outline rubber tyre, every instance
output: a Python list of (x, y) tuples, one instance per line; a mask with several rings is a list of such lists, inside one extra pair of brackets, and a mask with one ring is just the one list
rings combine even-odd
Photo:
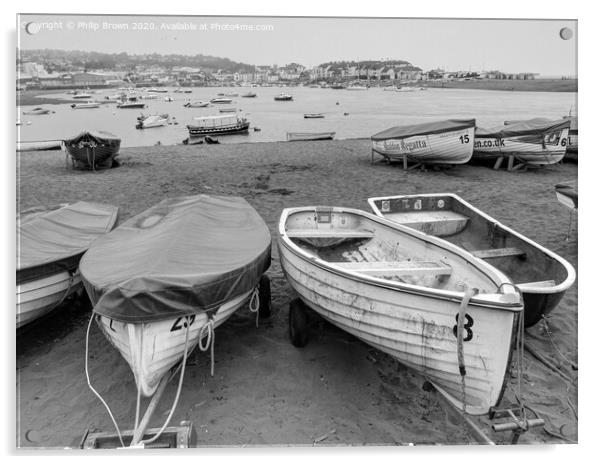
[(289, 305), (289, 336), (292, 344), (296, 347), (300, 348), (307, 345), (309, 337), (308, 317), (306, 307), (300, 299), (294, 299)]
[(269, 277), (265, 275), (262, 275), (259, 282), (259, 308), (258, 310), (260, 319), (265, 319), (271, 317), (271, 285)]

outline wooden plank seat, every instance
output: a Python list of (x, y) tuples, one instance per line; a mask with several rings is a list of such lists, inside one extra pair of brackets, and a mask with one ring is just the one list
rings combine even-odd
[(413, 261), (388, 262), (332, 262), (332, 264), (347, 270), (364, 273), (368, 275), (381, 276), (418, 275), (451, 275), (453, 267), (441, 262)]
[(417, 211), (412, 210), (403, 212), (384, 213), (384, 217), (394, 222), (397, 222), (425, 233), (432, 235), (441, 237), (454, 235), (464, 230), (470, 218), (454, 211), (448, 210), (428, 211)]
[(361, 231), (349, 229), (349, 230), (340, 229), (336, 230), (324, 229), (293, 229), (286, 232), (289, 238), (374, 238), (375, 236), (374, 232), (368, 231)]
[(529, 289), (527, 288), (546, 287), (553, 287), (557, 284), (555, 280), (545, 280), (543, 281), (539, 281), (529, 282), (517, 284), (519, 288), (523, 289), (524, 288)]
[(469, 252), (473, 255), (478, 258), (485, 259), (489, 259), (502, 257), (513, 256), (525, 256), (526, 254), (523, 250), (513, 247), (507, 248), (502, 248), (479, 250), (474, 250)]

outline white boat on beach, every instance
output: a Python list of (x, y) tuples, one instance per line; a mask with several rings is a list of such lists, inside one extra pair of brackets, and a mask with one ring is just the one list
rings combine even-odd
[(78, 202), (73, 204), (63, 204), (49, 207), (33, 208), (22, 212), (17, 218), (17, 237), (19, 245), (17, 257), (16, 290), (17, 299), (16, 316), (16, 328), (20, 327), (39, 318), (55, 309), (64, 300), (81, 288), (81, 278), (77, 270), (80, 257), (97, 238), (111, 230), (117, 220), (118, 208), (110, 205), (86, 202)]
[[(423, 375), (454, 405), (470, 414), (484, 414), (501, 401), (509, 373), (517, 326), (523, 309), (519, 293), (508, 278), (495, 268), (456, 246), (362, 211), (344, 208), (311, 206), (286, 209), (282, 212), (278, 228), (278, 244), (281, 266), (288, 281), (304, 304), (335, 325), (394, 358)], [(307, 315), (303, 306), (293, 300), (289, 315), (290, 337), (297, 347), (308, 342), (304, 334)]]
[(475, 159), (496, 159), (513, 156), (524, 164), (540, 166), (555, 164), (561, 161), (566, 153), (568, 142), (568, 137), (571, 121), (567, 119), (552, 121), (536, 118), (531, 120), (521, 121), (491, 129), (477, 127), (475, 134), (473, 155)]
[(94, 244), (81, 260), (80, 268), (85, 287), (94, 306), (94, 317), (108, 341), (119, 351), (131, 368), (141, 395), (150, 396), (156, 392), (162, 378), (191, 351), (208, 337), (207, 348), (214, 337), (213, 331), (239, 309), (246, 306), (269, 316), (269, 279), (262, 274), (270, 267), (271, 241), (270, 232), (262, 218), (243, 198), (198, 195), (167, 199), (128, 220)]
[(475, 126), (475, 119), (453, 119), (448, 120), (394, 127), (378, 133), (372, 136), (372, 158), (375, 152), (389, 161), (394, 160), (400, 161), (405, 159), (418, 163), (447, 164), (464, 164), (472, 158)]
[(521, 291), (524, 301), (524, 317), (526, 327), (536, 324), (543, 315), (547, 315), (558, 305), (565, 293), (574, 283), (576, 276), (573, 266), (557, 254), (501, 223), (453, 193), (436, 193), (432, 194), (401, 195), (371, 198), (367, 200), (375, 215), (433, 236), (440, 237), (451, 243), (464, 249), (477, 258), (484, 260), (509, 277)]
[(325, 140), (332, 140), (336, 134), (336, 132), (287, 132), (286, 135), (287, 141), (302, 141)]
[(90, 101), (86, 103), (79, 103), (70, 105), (72, 109), (83, 109), (98, 108), (100, 107), (100, 103), (92, 101)]

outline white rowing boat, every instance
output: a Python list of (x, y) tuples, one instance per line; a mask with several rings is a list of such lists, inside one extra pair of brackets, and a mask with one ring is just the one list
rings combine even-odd
[(376, 153), (382, 156), (387, 160), (407, 160), (419, 163), (446, 164), (462, 164), (467, 162), (472, 158), (475, 126), (475, 119), (465, 120), (448, 120), (404, 126), (393, 127), (372, 136), (372, 156)]
[(117, 219), (118, 207), (96, 203), (79, 202), (72, 204), (66, 204), (32, 209), (22, 212), (17, 221), (18, 256), (17, 254), (16, 293), (17, 297), (16, 322), (17, 328), (35, 320), (51, 311), (81, 287), (81, 279), (77, 270), (80, 257), (94, 241), (113, 227)]
[[(455, 405), (471, 414), (483, 414), (500, 402), (507, 379), (517, 324), (522, 313), (520, 295), (506, 276), (493, 267), (456, 246), (362, 211), (343, 208), (300, 207), (283, 210), (279, 224), (279, 252), (282, 269), (289, 283), (304, 303), (327, 320), (424, 375)], [(290, 315), (291, 338), (294, 344), (301, 345), (307, 340), (298, 333), (304, 324), (299, 305), (292, 304)]]
[(513, 230), (454, 194), (450, 193), (389, 196), (367, 199), (374, 214), (386, 219), (412, 228), (433, 236), (445, 238), (445, 240), (465, 249), (474, 256), (487, 261), (509, 277), (521, 290), (524, 299), (525, 327), (532, 326), (556, 307), (565, 293), (574, 283), (576, 276), (573, 266), (557, 254)]
[(269, 280), (262, 275), (270, 265), (271, 240), (269, 230), (257, 212), (242, 198), (198, 196), (167, 199), (123, 223), (96, 243), (82, 258), (80, 268), (85, 287), (93, 304), (97, 322), (110, 343), (115, 346), (129, 365), (142, 395), (151, 396), (156, 392), (160, 381), (171, 368), (206, 337), (212, 337), (213, 330), (240, 308), (249, 304), (257, 288), (261, 311), (269, 311)]
[(538, 166), (549, 165), (557, 163), (563, 159), (567, 151), (569, 129), (571, 123), (569, 119), (564, 119), (556, 121), (549, 121), (539, 118), (531, 120), (516, 122), (493, 129), (477, 128), (475, 132), (474, 147), (474, 159), (494, 159), (513, 156), (523, 163)]

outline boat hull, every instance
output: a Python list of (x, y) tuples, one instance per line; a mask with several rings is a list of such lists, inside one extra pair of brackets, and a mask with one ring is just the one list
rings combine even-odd
[[(135, 324), (116, 321), (105, 316), (97, 315), (96, 320), (103, 333), (110, 342), (121, 354), (132, 370), (137, 385), (144, 396), (152, 396), (156, 390), (162, 377), (176, 364), (182, 359), (186, 340), (187, 325), (189, 326), (188, 341), (186, 348), (189, 354), (199, 342), (199, 333), (201, 329), (208, 321), (207, 313), (202, 313), (192, 316), (177, 318), (156, 322)], [(218, 308), (213, 317), (214, 328), (220, 326), (237, 310), (248, 303), (252, 290), (225, 303)]]
[(16, 327), (17, 329), (47, 314), (57, 307), (58, 303), (65, 298), (82, 288), (82, 282), (78, 272), (72, 277), (69, 272), (65, 271), (48, 276), (22, 283), (16, 287), (16, 297), (17, 301), (16, 312)]
[(334, 139), (336, 132), (314, 133), (287, 133), (287, 141), (302, 141), (325, 140), (330, 140)]
[(518, 160), (526, 164), (533, 165), (551, 165), (560, 162), (565, 156), (567, 150), (568, 140), (568, 128), (560, 130), (557, 135), (553, 136), (545, 144), (541, 142), (541, 138), (533, 135), (502, 138), (482, 137), (476, 137), (474, 144), (474, 152), (473, 157), (476, 159), (496, 159), (501, 156), (507, 157), (511, 155), (515, 156)]
[[(524, 300), (525, 326), (532, 326), (556, 307), (566, 291), (574, 283), (576, 276), (574, 268), (565, 260), (556, 254), (499, 222), (454, 194), (444, 193), (440, 194), (407, 195), (373, 198), (367, 200), (373, 212), (378, 216), (409, 227), (427, 234), (444, 238), (448, 241), (463, 248), (477, 256), (490, 255), (482, 258), (510, 277), (521, 290)], [(491, 250), (519, 250), (522, 254), (496, 256)]]
[(207, 135), (216, 135), (220, 134), (224, 135), (229, 134), (244, 133), (248, 133), (250, 122), (247, 121), (243, 123), (234, 125), (230, 125), (221, 127), (216, 127), (212, 128), (197, 126), (187, 125), (190, 137), (197, 137)]
[[(428, 378), (454, 405), (462, 409), (464, 405), (468, 414), (484, 414), (502, 398), (511, 356), (516, 326), (521, 309), (513, 310), (470, 301), (466, 310), (470, 317), (471, 336), (463, 344), (466, 373), (463, 387), (458, 362), (457, 339), (454, 333), (455, 318), (459, 311), (461, 297), (445, 297), (424, 287), (405, 286), (388, 279), (368, 278), (356, 272), (348, 272), (307, 255), (288, 238), (286, 209), (280, 223), (278, 244), (282, 269), (289, 283), (305, 304), (330, 322), (389, 355)], [(451, 257), (455, 253), (450, 249), (445, 252), (452, 263), (459, 265), (463, 262)], [(419, 243), (421, 234), (409, 233)], [(399, 226), (390, 225), (391, 229), (400, 231)], [(431, 251), (436, 240), (426, 248)]]
[(400, 161), (406, 158), (410, 161), (422, 163), (441, 164), (463, 164), (468, 162), (473, 154), (474, 127), (431, 134), (413, 136), (401, 139), (373, 140), (372, 145), (372, 150), (387, 159)]

